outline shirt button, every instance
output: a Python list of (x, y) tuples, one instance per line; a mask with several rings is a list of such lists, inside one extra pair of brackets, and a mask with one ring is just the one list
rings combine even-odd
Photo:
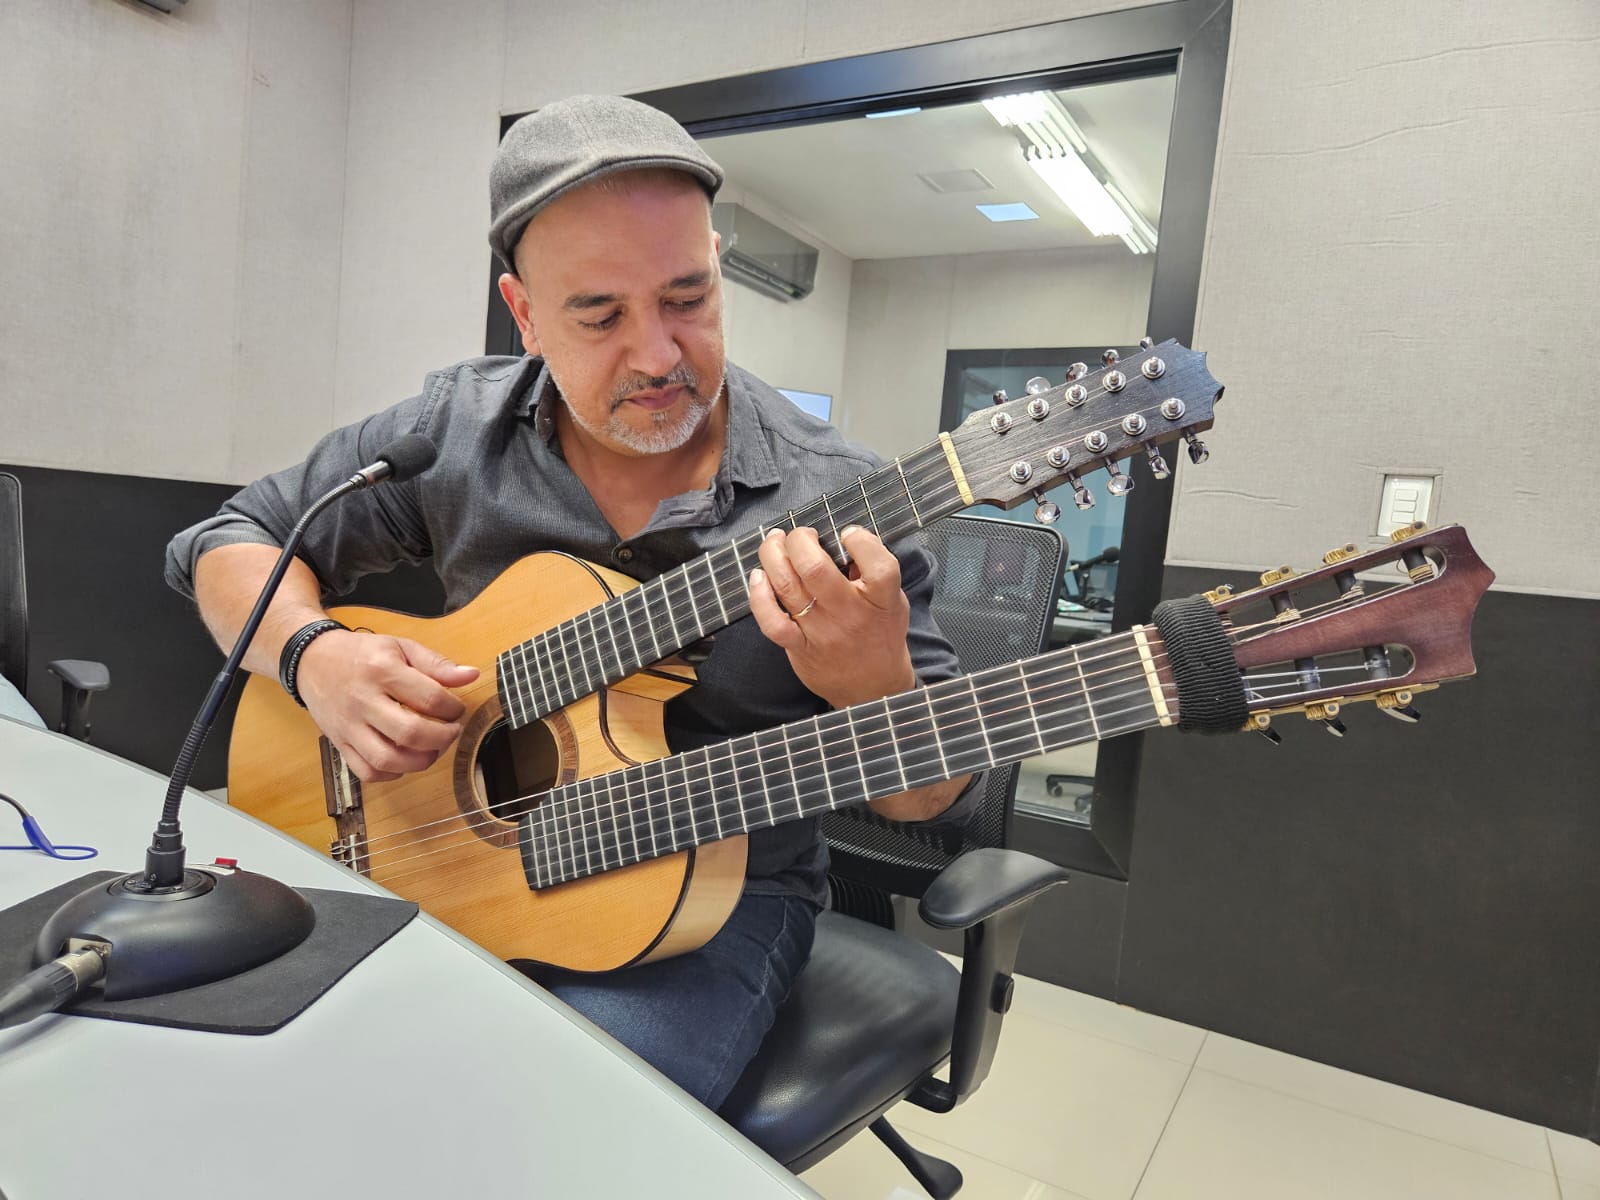
[(616, 559), (622, 562), (630, 562), (634, 556), (634, 551), (629, 547), (623, 546), (616, 549), (615, 554)]

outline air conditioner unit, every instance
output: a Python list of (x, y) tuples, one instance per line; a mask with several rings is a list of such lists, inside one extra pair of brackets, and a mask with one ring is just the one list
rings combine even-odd
[(803, 299), (813, 291), (819, 254), (817, 249), (739, 204), (728, 202), (713, 205), (713, 226), (721, 236), (720, 256), (724, 275), (765, 294), (784, 301)]

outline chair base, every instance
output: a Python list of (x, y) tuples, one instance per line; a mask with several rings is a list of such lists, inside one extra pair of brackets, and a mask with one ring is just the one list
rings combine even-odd
[(960, 1170), (951, 1163), (915, 1149), (890, 1125), (886, 1118), (881, 1116), (871, 1123), (870, 1128), (874, 1135), (893, 1152), (920, 1186), (935, 1200), (949, 1200), (960, 1190), (964, 1181)]

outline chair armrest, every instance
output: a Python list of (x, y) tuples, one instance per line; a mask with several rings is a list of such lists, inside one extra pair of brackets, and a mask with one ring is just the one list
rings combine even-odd
[(61, 678), (63, 684), (75, 690), (93, 693), (106, 690), (110, 684), (109, 670), (103, 663), (83, 660), (55, 660), (47, 665), (47, 669)]
[(929, 887), (919, 904), (919, 914), (926, 923), (938, 928), (964, 930), (1015, 905), (1028, 902), (1046, 890), (1068, 880), (1069, 874), (1063, 867), (1021, 852), (992, 848), (972, 850), (947, 866)]
[(80, 660), (56, 660), (47, 664), (47, 669), (62, 680), (60, 720), (56, 730), (79, 740), (88, 741), (91, 728), (88, 719), (89, 704), (93, 694), (107, 689), (110, 685), (109, 669), (100, 662)]
[(931, 925), (965, 930), (962, 969), (951, 1048), (949, 1082), (927, 1079), (907, 1099), (933, 1111), (950, 1111), (982, 1082), (991, 1067), (1004, 1016), (1011, 1006), (1016, 956), (1031, 903), (1044, 892), (1068, 880), (1066, 869), (1018, 851), (986, 848), (970, 852), (949, 865), (926, 891), (918, 911)]

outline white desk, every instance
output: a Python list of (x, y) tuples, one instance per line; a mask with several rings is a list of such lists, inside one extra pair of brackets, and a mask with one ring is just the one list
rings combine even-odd
[[(231, 1197), (648, 1197), (815, 1197), (815, 1193), (638, 1059), (513, 971), (425, 916), (419, 916), (286, 1027), (262, 1037), (210, 1034), (80, 1017), (51, 1016), (0, 1034), (0, 1191), (10, 1200), (62, 1200), (104, 1193), (142, 1199), (168, 1195), (173, 1183)], [(137, 870), (161, 806), (163, 778), (58, 735), (0, 718), (0, 788), (30, 810), (53, 841), (97, 846), (99, 858), (68, 863), (30, 852), (0, 852), (0, 908), (93, 870)], [(191, 863), (221, 856), (295, 886), (381, 890), (227, 806), (192, 792), (182, 816)], [(162, 1172), (149, 1160), (164, 1144), (174, 1161)], [(0, 841), (20, 841), (20, 823)]]

